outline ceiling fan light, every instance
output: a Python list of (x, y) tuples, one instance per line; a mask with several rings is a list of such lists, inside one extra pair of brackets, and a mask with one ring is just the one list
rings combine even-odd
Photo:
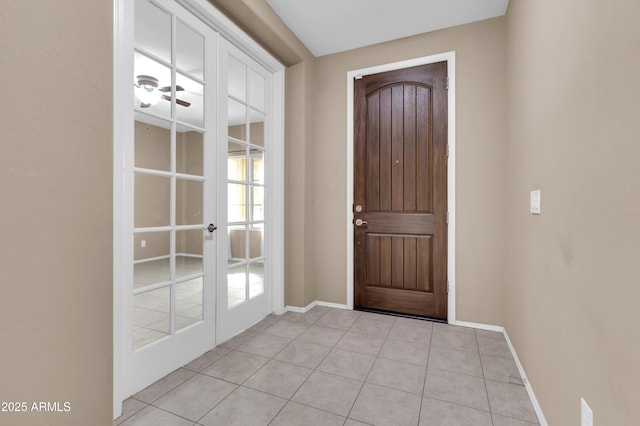
[(161, 98), (161, 93), (153, 87), (145, 85), (136, 86), (135, 91), (136, 96), (140, 101), (142, 107), (148, 107), (157, 103)]

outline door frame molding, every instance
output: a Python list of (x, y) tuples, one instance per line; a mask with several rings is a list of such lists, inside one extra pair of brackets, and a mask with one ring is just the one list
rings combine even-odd
[(346, 278), (347, 286), (347, 309), (354, 309), (354, 229), (352, 208), (354, 200), (354, 79), (367, 75), (434, 63), (446, 61), (449, 82), (448, 95), (448, 139), (449, 153), (447, 161), (448, 173), (447, 171), (448, 237), (447, 246), (448, 260), (447, 270), (448, 282), (447, 319), (449, 324), (455, 324), (456, 320), (455, 239), (456, 224), (455, 203), (455, 175), (456, 154), (455, 113), (456, 109), (455, 100), (455, 50), (443, 53), (353, 70), (347, 72), (347, 177), (346, 188), (347, 197), (346, 202), (347, 274)]
[[(125, 187), (125, 177), (123, 171), (127, 168), (123, 161), (131, 155), (125, 156), (125, 150), (131, 149), (128, 137), (134, 131), (130, 113), (133, 109), (133, 99), (131, 95), (131, 70), (133, 66), (133, 35), (128, 21), (134, 18), (131, 12), (133, 2), (129, 0), (112, 0), (113, 8), (113, 251), (113, 366), (112, 374), (113, 392), (113, 419), (122, 414), (122, 403), (126, 396), (122, 379), (123, 365), (123, 317), (126, 313), (125, 293), (122, 287), (123, 275), (127, 270), (123, 250), (133, 250), (123, 246), (126, 236), (127, 219), (124, 213), (133, 195)], [(285, 66), (206, 0), (173, 0), (267, 69), (272, 73), (272, 142), (271, 152), (272, 170), (271, 178), (270, 215), (273, 230), (269, 244), (271, 269), (269, 273), (272, 287), (271, 310), (279, 315), (284, 312), (284, 141)]]

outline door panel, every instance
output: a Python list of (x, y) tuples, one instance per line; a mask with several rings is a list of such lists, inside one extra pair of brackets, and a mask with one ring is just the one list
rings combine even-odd
[(129, 240), (133, 246), (129, 263), (131, 274), (125, 284), (125, 328), (124, 357), (125, 396), (133, 394), (213, 347), (215, 330), (214, 313), (216, 268), (215, 259), (215, 235), (205, 230), (205, 225), (214, 221), (216, 192), (215, 170), (216, 152), (216, 122), (214, 102), (205, 103), (205, 98), (214, 100), (216, 96), (216, 51), (202, 46), (215, 47), (216, 33), (172, 1), (160, 0), (135, 0), (135, 31), (131, 88), (134, 98), (132, 147), (127, 152), (128, 177), (125, 181), (131, 194)]
[(355, 175), (354, 202), (359, 208), (354, 207), (355, 271), (355, 306), (445, 319), (446, 315), (446, 226), (447, 199), (446, 164), (447, 125), (446, 62), (367, 76), (355, 81)]
[(221, 95), (224, 99), (220, 106), (221, 111), (226, 111), (226, 126), (221, 129), (220, 139), (227, 141), (221, 145), (220, 155), (226, 157), (226, 166), (219, 173), (220, 179), (226, 180), (227, 204), (219, 209), (219, 215), (227, 219), (220, 222), (219, 260), (220, 268), (218, 277), (219, 283), (217, 297), (217, 343), (223, 342), (264, 317), (271, 311), (271, 285), (265, 278), (265, 268), (269, 268), (268, 236), (265, 231), (269, 225), (269, 217), (265, 212), (265, 197), (271, 188), (265, 180), (265, 168), (269, 167), (269, 143), (265, 130), (270, 118), (270, 105), (271, 75), (266, 69), (230, 44), (224, 41), (221, 46), (220, 62), (223, 73), (221, 77)]

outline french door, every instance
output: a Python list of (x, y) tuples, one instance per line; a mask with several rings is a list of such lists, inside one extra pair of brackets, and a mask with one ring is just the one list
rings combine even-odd
[(216, 194), (216, 54), (217, 34), (173, 2), (165, 0), (136, 0), (133, 61), (132, 92), (134, 98), (132, 143), (128, 150), (130, 162), (128, 187), (130, 191), (132, 211), (130, 264), (132, 268), (126, 291), (125, 315), (130, 315), (130, 339), (125, 338), (125, 377), (128, 394), (134, 393), (211, 348), (214, 343), (215, 312), (216, 244), (215, 226)]
[(220, 248), (217, 302), (217, 342), (221, 343), (262, 318), (271, 312), (271, 287), (268, 281), (270, 264), (269, 251), (270, 208), (268, 200), (271, 193), (271, 183), (268, 178), (271, 165), (272, 123), (270, 107), (271, 103), (272, 79), (270, 72), (230, 43), (222, 39), (220, 46), (220, 115), (224, 124), (220, 126), (220, 139), (226, 142), (220, 144), (219, 156), (226, 159), (226, 164), (221, 167), (218, 177), (220, 182), (225, 182), (226, 204), (221, 204), (218, 214), (225, 228), (218, 237), (226, 239)]
[(114, 371), (114, 417), (120, 414), (120, 402), (273, 312), (283, 313), (283, 147), (284, 67), (204, 0), (114, 0), (116, 7), (114, 142), (114, 280)]

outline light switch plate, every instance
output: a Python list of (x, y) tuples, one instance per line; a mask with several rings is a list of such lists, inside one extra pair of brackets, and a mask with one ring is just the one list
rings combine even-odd
[(581, 398), (581, 426), (593, 426), (593, 413), (591, 409), (584, 399)]
[(530, 193), (530, 213), (533, 214), (541, 214), (541, 193), (540, 189), (536, 189), (538, 190), (532, 190)]

